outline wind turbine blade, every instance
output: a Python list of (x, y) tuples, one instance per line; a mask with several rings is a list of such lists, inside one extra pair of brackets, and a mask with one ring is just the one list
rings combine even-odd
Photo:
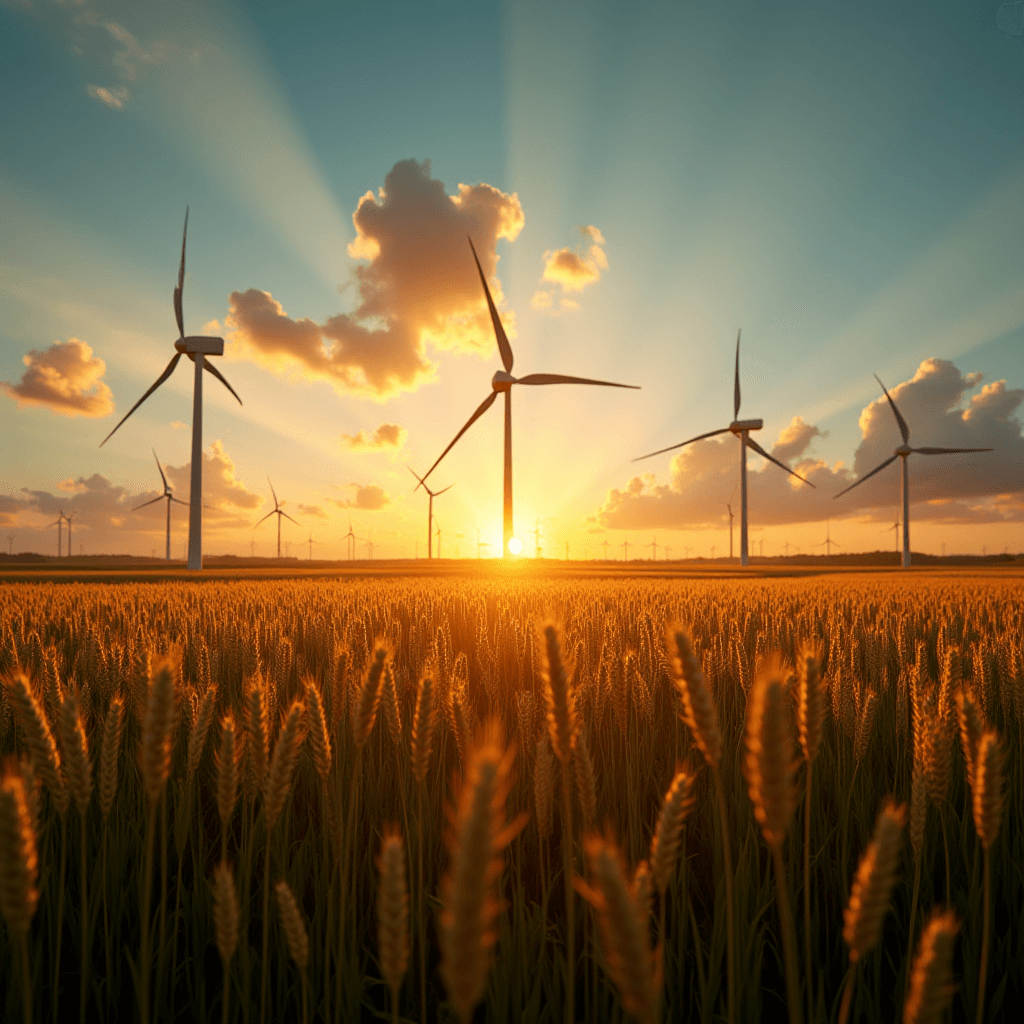
[(277, 509), (279, 504), (271, 482), (268, 475), (268, 484), (271, 490), (275, 505), (275, 512)]
[(149, 506), (163, 500), (165, 496), (162, 495), (158, 497), (137, 507), (132, 509), (133, 512)]
[(756, 441), (747, 436), (745, 440), (747, 446), (761, 456), (810, 486), (814, 487), (814, 485), (763, 449)]
[(435, 497), (440, 495), (444, 493), (449, 490), (456, 485), (453, 484), (437, 492), (434, 492), (433, 495)]
[(156, 381), (143, 395), (102, 441), (100, 447), (102, 447), (106, 442), (144, 401), (163, 383), (165, 382), (174, 371), (178, 362), (181, 357), (181, 353), (177, 352), (172, 358), (165, 370)]
[(187, 234), (188, 207), (187, 205), (184, 226), (181, 259), (178, 281), (178, 284), (174, 292), (174, 305), (176, 320), (179, 330), (179, 337), (184, 337), (182, 302), (183, 287), (185, 272), (185, 250)]
[(886, 467), (898, 458), (898, 455), (893, 455), (863, 477), (847, 488), (835, 495), (834, 498), (838, 498), (860, 484)]
[(424, 481), (415, 471), (410, 468), (412, 467), (406, 466), (409, 470), (419, 482), (420, 485), (423, 485)]
[(882, 388), (891, 407), (898, 424), (904, 444), (909, 444), (909, 440), (910, 432), (907, 424), (884, 385), (878, 377), (874, 375), (876, 380)]
[(514, 359), (511, 347), (493, 301), (484, 275), (472, 242), (472, 238), (468, 238), (481, 281), (484, 289), (502, 361), (506, 372), (511, 373)]
[(265, 516), (254, 525), (253, 530), (257, 527), (264, 521), (265, 521), (269, 518), (274, 514), (276, 510), (272, 510)]
[(699, 440), (729, 432), (729, 427), (702, 434), (675, 445), (650, 453), (632, 460), (633, 461), (641, 461), (644, 459), (694, 443)]
[(916, 448), (912, 449), (913, 452), (926, 455), (987, 452), (995, 450), (991, 448), (966, 448), (962, 449), (926, 447), (924, 448)]
[(741, 401), (741, 395), (739, 369), (740, 331), (738, 330), (736, 349), (734, 387), (734, 420), (738, 418)]
[(578, 384), (608, 386), (633, 389), (640, 389), (639, 386), (628, 385), (592, 379), (557, 374), (537, 373), (515, 380), (516, 384), (538, 385), (557, 384)]
[[(169, 496), (170, 500), (176, 503), (181, 504), (187, 508), (190, 504), (181, 500), (173, 496)], [(203, 507), (208, 507), (207, 505)]]
[(162, 479), (165, 491), (165, 492), (170, 489), (165, 475), (162, 469), (162, 467), (156, 454), (154, 449), (152, 449), (156, 463)]
[(241, 406), (243, 402), (225, 378), (212, 364), (209, 360), (204, 359), (204, 368), (216, 377), (230, 392), (236, 399)]
[(284, 511), (281, 511), (278, 513), (291, 521), (296, 525), (301, 525)]
[(494, 402), (499, 392), (493, 391), (480, 405), (435, 462), (422, 479), (421, 484), (425, 487), (425, 481), (444, 457), (475, 421), (487, 411)]

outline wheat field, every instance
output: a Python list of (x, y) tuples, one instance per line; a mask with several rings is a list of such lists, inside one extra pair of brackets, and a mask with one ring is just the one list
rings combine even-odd
[(4, 1020), (277, 1021), (755, 1021), (1001, 1021), (1024, 999), (1024, 760), (1024, 609), (1019, 578), (927, 574), (737, 580), (519, 579), (483, 572), (453, 578), (6, 585), (0, 592), (0, 995)]

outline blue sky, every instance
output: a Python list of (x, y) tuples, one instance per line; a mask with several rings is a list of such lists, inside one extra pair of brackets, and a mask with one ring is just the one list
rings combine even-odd
[[(0, 381), (0, 531), (26, 549), (44, 549), (55, 501), (80, 510), (85, 549), (146, 551), (162, 545), (162, 519), (127, 511), (155, 492), (151, 447), (187, 481), (190, 376), (182, 369), (100, 450), (99, 442), (168, 362), (175, 334), (171, 304), (184, 206), (190, 204), (186, 328), (195, 333), (215, 319), (229, 343), (221, 367), (246, 404), (208, 385), (205, 432), (216, 511), (208, 518), (208, 551), (270, 551), (272, 529), (250, 527), (269, 508), (266, 475), (308, 532), (337, 554), (350, 516), (381, 556), (424, 548), (425, 507), (403, 478), (430, 465), (488, 391), (498, 355), (449, 335), (427, 338), (402, 304), (359, 326), (405, 332), (431, 370), (406, 386), (373, 395), (259, 348), (258, 327), (229, 329), (233, 293), (268, 292), (292, 323), (325, 324), (360, 307), (358, 266), (386, 286), (387, 267), (350, 254), (356, 207), (403, 160), (423, 169), (404, 237), (432, 237), (421, 200), (431, 179), (450, 196), (484, 182), (521, 211), (522, 227), (489, 241), (505, 313), (514, 315), (516, 370), (564, 372), (641, 384), (640, 393), (574, 388), (519, 389), (514, 401), (516, 523), (521, 536), (540, 518), (548, 552), (651, 540), (721, 552), (737, 473), (734, 448), (706, 447), (635, 464), (630, 459), (729, 422), (735, 330), (743, 328), (743, 415), (763, 416), (765, 448), (802, 417), (787, 451), (830, 496), (896, 438), (894, 423), (866, 414), (879, 395), (873, 372), (919, 409), (919, 433), (961, 447), (965, 436), (995, 438), (1000, 452), (911, 468), (923, 496), (913, 512), (915, 549), (1020, 547), (1024, 484), (1019, 392), (1024, 384), (1024, 38), (998, 31), (995, 4), (870, 4), (422, 3), (381, 7), (311, 3), (22, 3), (0, 2)], [(767, 552), (787, 540), (809, 550), (835, 508), (832, 536), (853, 548), (881, 545), (899, 500), (897, 471), (842, 506), (815, 494), (793, 506), (784, 474), (750, 456), (762, 485), (749, 516)], [(458, 484), (436, 507), (450, 542), (475, 555), (476, 535), (500, 544), (500, 415), (493, 412), (460, 441), (436, 472), (437, 485)], [(109, 400), (59, 405), (21, 381), (27, 355), (76, 339), (93, 350), (86, 384)], [(385, 422), (405, 431), (400, 449), (354, 449), (342, 435), (370, 437)], [(574, 278), (544, 268), (563, 249), (583, 268)], [(965, 421), (957, 412), (1002, 379)]]

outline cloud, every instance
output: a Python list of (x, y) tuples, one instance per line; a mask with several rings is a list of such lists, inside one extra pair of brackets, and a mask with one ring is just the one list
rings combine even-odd
[(300, 513), (306, 516), (321, 519), (328, 519), (329, 517), (322, 507), (314, 505), (299, 504), (297, 507)]
[(94, 356), (90, 346), (72, 337), (66, 342), (56, 342), (43, 352), (32, 350), (22, 359), (27, 368), (19, 384), (0, 383), (0, 388), (20, 405), (42, 405), (57, 413), (68, 416), (105, 417), (115, 410), (111, 390), (102, 379), (105, 369), (104, 360)]
[(130, 97), (128, 89), (122, 86), (111, 89), (89, 83), (86, 87), (87, 94), (92, 98), (115, 110), (124, 110)]
[[(1024, 400), (1024, 389), (1008, 389), (1002, 380), (986, 385), (964, 405), (965, 395), (981, 383), (980, 374), (962, 374), (951, 362), (931, 358), (921, 363), (914, 377), (889, 391), (910, 426), (913, 447), (992, 447), (993, 453), (939, 456), (911, 455), (909, 466), (913, 519), (919, 522), (983, 523), (1024, 521), (1024, 435), (1014, 414)], [(838, 500), (833, 497), (892, 455), (901, 438), (884, 396), (868, 405), (859, 416), (862, 438), (854, 457), (852, 471), (840, 462), (833, 467), (811, 456), (808, 449), (821, 432), (798, 416), (782, 431), (771, 452), (815, 485), (813, 491), (769, 463), (748, 472), (748, 505), (752, 522), (768, 526), (856, 515), (869, 519), (888, 520), (900, 501), (899, 467), (894, 464)], [(623, 489), (611, 489), (600, 509), (587, 521), (613, 529), (683, 529), (719, 525), (729, 517), (725, 505), (736, 486), (736, 439), (706, 439), (682, 449), (671, 459), (669, 484), (658, 484), (654, 474), (633, 477)], [(751, 455), (752, 468), (760, 460)]]
[(342, 434), (342, 441), (343, 445), (353, 451), (388, 451), (394, 454), (404, 447), (408, 434), (406, 429), (396, 424), (382, 423), (370, 436), (363, 430), (359, 430), (355, 435)]
[[(596, 226), (583, 226), (578, 229), (584, 240), (574, 249), (566, 248), (544, 251), (544, 268), (541, 280), (562, 288), (563, 293), (577, 293), (600, 280), (601, 272), (608, 270), (608, 261), (604, 250), (605, 238)], [(537, 310), (552, 309), (555, 292), (555, 288), (537, 290), (531, 301), (531, 307)], [(566, 309), (579, 309), (577, 302), (563, 297), (559, 308)]]
[(180, 421), (171, 421), (169, 425), (173, 429), (177, 430), (182, 429), (187, 429), (189, 425), (184, 422)]
[[(23, 488), (15, 494), (0, 495), (0, 524), (18, 527), (20, 531), (48, 534), (52, 532), (49, 525), (61, 512), (73, 518), (73, 537), (88, 537), (88, 547), (92, 553), (132, 549), (132, 539), (164, 537), (166, 508), (162, 501), (139, 508), (161, 497), (162, 490), (144, 489), (140, 492), (112, 481), (101, 473), (60, 481), (55, 492)], [(204, 533), (251, 526), (251, 513), (264, 501), (260, 495), (251, 491), (238, 477), (232, 460), (218, 439), (203, 454), (203, 473)], [(164, 464), (164, 470), (177, 498), (186, 502), (190, 499), (190, 462), (180, 466)], [(177, 544), (188, 529), (188, 510), (174, 504), (172, 508), (172, 528)], [(49, 539), (35, 542), (37, 548), (51, 552)]]
[[(426, 347), (488, 355), (495, 345), (492, 326), (466, 239), (472, 237), (497, 305), (504, 297), (496, 276), (496, 240), (515, 240), (525, 223), (517, 194), (507, 194), (487, 184), (459, 185), (457, 195), (447, 196), (443, 183), (430, 177), (430, 161), (403, 160), (393, 166), (377, 196), (367, 191), (353, 215), (356, 237), (349, 246), (349, 256), (367, 262), (353, 271), (360, 300), (352, 314), (339, 314), (320, 324), (306, 318), (292, 319), (269, 292), (252, 289), (232, 292), (226, 324), (242, 355), (280, 374), (329, 382), (338, 392), (386, 399), (402, 391), (413, 391), (434, 376), (435, 364), (429, 360)], [(505, 315), (506, 331), (514, 337), (513, 317)]]
[(353, 483), (348, 486), (355, 488), (355, 496), (351, 499), (327, 499), (340, 508), (349, 509), (358, 509), (366, 511), (379, 511), (390, 505), (391, 501), (388, 492), (376, 484), (361, 485)]

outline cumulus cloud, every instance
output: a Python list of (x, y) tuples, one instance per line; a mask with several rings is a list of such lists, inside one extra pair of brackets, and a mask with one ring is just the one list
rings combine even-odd
[(395, 453), (404, 447), (408, 434), (406, 429), (396, 424), (382, 423), (371, 435), (361, 429), (354, 435), (342, 434), (342, 442), (344, 446), (354, 451), (387, 451)]
[[(72, 517), (74, 538), (88, 537), (87, 546), (92, 551), (122, 551), (131, 547), (132, 537), (164, 537), (166, 508), (162, 501), (140, 508), (162, 495), (162, 489), (134, 488), (115, 483), (101, 473), (59, 481), (54, 491), (22, 489), (14, 494), (0, 495), (0, 524), (37, 534), (52, 532), (49, 525), (61, 512)], [(251, 513), (264, 500), (240, 481), (231, 458), (218, 439), (203, 454), (203, 477), (204, 529), (212, 532), (251, 525)], [(188, 503), (190, 497), (190, 462), (180, 466), (164, 464), (164, 470), (177, 498)], [(172, 511), (172, 531), (178, 540), (187, 530), (188, 510), (174, 504)], [(51, 551), (50, 540), (33, 542), (38, 550)]]
[(130, 97), (128, 89), (122, 86), (111, 89), (89, 83), (86, 87), (87, 94), (92, 98), (115, 110), (123, 110), (127, 104)]
[(379, 511), (390, 505), (391, 501), (388, 492), (376, 484), (370, 484), (362, 485), (354, 483), (349, 485), (355, 492), (351, 499), (327, 499), (340, 508), (349, 509), (358, 509), (366, 511)]
[(56, 342), (44, 351), (32, 350), (22, 359), (27, 368), (19, 384), (0, 383), (0, 388), (21, 406), (42, 405), (57, 413), (68, 416), (105, 417), (113, 412), (114, 406), (111, 390), (102, 379), (105, 369), (104, 361), (94, 355), (90, 346), (74, 337), (65, 342)]
[[(986, 385), (964, 405), (966, 394), (982, 382), (979, 374), (962, 374), (950, 361), (931, 358), (921, 363), (914, 377), (889, 391), (910, 427), (912, 447), (992, 447), (993, 453), (935, 456), (911, 455), (909, 468), (914, 520), (921, 522), (978, 523), (1024, 521), (1024, 439), (1021, 422), (1013, 416), (1024, 400), (1024, 389), (1008, 389), (1002, 380)], [(833, 467), (808, 452), (820, 430), (796, 416), (780, 435), (770, 452), (816, 486), (812, 490), (768, 462), (748, 473), (748, 504), (752, 521), (767, 526), (855, 515), (884, 521), (900, 501), (899, 467), (895, 463), (836, 501), (833, 497), (891, 456), (902, 438), (884, 396), (868, 405), (859, 416), (862, 436), (850, 470), (840, 462)], [(686, 529), (720, 524), (728, 518), (724, 505), (736, 484), (737, 439), (708, 438), (680, 450), (671, 460), (669, 484), (659, 484), (653, 474), (633, 477), (623, 489), (613, 489), (589, 522), (614, 529)], [(762, 460), (751, 454), (751, 466)]]
[(578, 293), (599, 280), (602, 272), (608, 270), (608, 261), (604, 250), (605, 240), (599, 229), (591, 225), (578, 228), (583, 240), (574, 249), (569, 247), (546, 251), (543, 256), (544, 266), (541, 280), (556, 287), (537, 290), (531, 301), (531, 307), (536, 310), (548, 310), (555, 313), (554, 299), (558, 286), (562, 289), (563, 297), (559, 309), (579, 309), (578, 302), (564, 297), (565, 292)]
[(322, 519), (328, 519), (328, 516), (321, 506), (316, 505), (298, 504), (298, 509), (304, 516)]
[[(412, 391), (433, 376), (435, 368), (426, 348), (490, 354), (496, 342), (466, 237), (472, 237), (497, 305), (504, 299), (496, 274), (496, 240), (515, 240), (525, 223), (517, 194), (507, 194), (487, 184), (459, 185), (457, 195), (448, 195), (442, 182), (430, 177), (430, 161), (404, 160), (394, 165), (377, 195), (367, 191), (353, 215), (356, 237), (349, 247), (350, 256), (367, 262), (354, 270), (360, 300), (352, 314), (339, 314), (320, 324), (308, 318), (292, 318), (269, 292), (256, 289), (232, 292), (226, 324), (242, 355), (281, 374), (330, 382), (338, 392), (385, 399), (403, 391)], [(507, 333), (514, 335), (513, 317), (504, 315)]]

